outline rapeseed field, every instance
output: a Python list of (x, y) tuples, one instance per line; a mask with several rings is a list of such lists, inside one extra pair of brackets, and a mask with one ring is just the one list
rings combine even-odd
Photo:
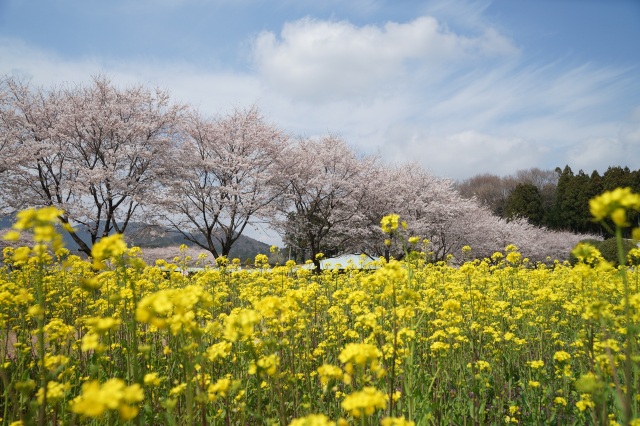
[[(187, 277), (180, 272), (188, 259), (178, 255), (174, 261), (145, 265), (137, 248), (128, 248), (119, 234), (101, 239), (93, 248), (91, 261), (69, 254), (54, 226), (60, 213), (55, 208), (21, 211), (9, 239), (26, 232), (33, 233), (32, 247), (6, 248), (0, 275), (0, 417), (5, 425), (143, 424), (152, 425), (352, 425), (623, 424), (640, 425), (640, 387), (638, 337), (640, 318), (640, 249), (631, 250), (618, 268), (603, 260), (595, 248), (581, 244), (572, 252), (579, 261), (533, 265), (512, 245), (486, 259), (430, 263), (428, 253), (412, 249), (421, 239), (407, 238), (403, 261), (380, 259), (375, 270), (361, 270), (352, 265), (318, 274), (290, 263), (269, 268), (263, 255), (252, 270), (241, 270), (239, 263), (220, 258), (217, 266)], [(640, 211), (640, 196), (620, 188), (591, 200), (593, 218), (608, 223), (620, 241), (627, 224), (627, 211)], [(402, 237), (402, 219), (390, 214), (380, 222), (389, 244)], [(637, 242), (640, 231), (632, 230)]]

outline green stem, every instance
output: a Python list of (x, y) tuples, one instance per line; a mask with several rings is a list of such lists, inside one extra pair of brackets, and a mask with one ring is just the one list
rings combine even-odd
[(39, 360), (40, 378), (40, 386), (43, 390), (43, 401), (39, 408), (38, 415), (38, 425), (43, 426), (45, 422), (47, 399), (47, 376), (45, 364), (45, 347), (44, 336), (45, 306), (46, 299), (43, 278), (43, 272), (44, 268), (42, 263), (44, 259), (40, 259), (38, 269), (37, 286), (37, 294), (40, 311), (37, 318), (37, 348)]
[(625, 424), (629, 424), (632, 418), (633, 405), (633, 394), (634, 386), (632, 386), (632, 361), (633, 329), (635, 328), (632, 323), (629, 292), (629, 288), (626, 270), (626, 260), (623, 247), (622, 230), (618, 225), (616, 228), (616, 237), (618, 253), (619, 266), (624, 288), (624, 302), (626, 329), (626, 338), (625, 353), (624, 374), (626, 390), (623, 407)]
[(397, 350), (397, 335), (398, 335), (396, 303), (396, 292), (395, 281), (393, 284), (392, 299), (393, 309), (392, 313), (393, 331), (393, 350), (391, 362), (391, 373), (389, 377), (389, 391), (388, 389), (389, 397), (389, 409), (388, 414), (390, 418), (393, 414), (394, 404), (393, 398), (395, 382), (395, 369)]

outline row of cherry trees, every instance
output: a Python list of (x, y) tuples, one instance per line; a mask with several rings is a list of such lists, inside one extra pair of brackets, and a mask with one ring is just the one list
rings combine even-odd
[(360, 156), (338, 137), (331, 135), (315, 138), (293, 138), (263, 118), (257, 108), (238, 109), (222, 117), (204, 116), (189, 106), (171, 102), (168, 92), (139, 85), (123, 88), (114, 85), (106, 76), (96, 76), (90, 84), (49, 88), (35, 87), (16, 79), (5, 77), (0, 86), (0, 152), (2, 156), (0, 197), (4, 210), (9, 212), (33, 206), (56, 205), (65, 212), (61, 220), (88, 234), (71, 233), (80, 250), (89, 255), (93, 243), (112, 232), (127, 233), (127, 226), (134, 221), (169, 225), (194, 244), (217, 256), (228, 254), (234, 243), (248, 226), (265, 226), (278, 230), (289, 247), (307, 252), (314, 261), (318, 252), (363, 252), (373, 256), (404, 253), (399, 237), (390, 246), (384, 242), (387, 236), (380, 231), (380, 219), (394, 212), (409, 224), (404, 236), (416, 235), (428, 240), (435, 261), (452, 254), (459, 256), (461, 247), (471, 245), (475, 256), (487, 256), (513, 242), (534, 260), (542, 260), (547, 256), (566, 258), (569, 249), (582, 237), (566, 233), (553, 233), (521, 221), (505, 222), (473, 199), (461, 198), (452, 181), (434, 177), (417, 164), (386, 164), (377, 156)]

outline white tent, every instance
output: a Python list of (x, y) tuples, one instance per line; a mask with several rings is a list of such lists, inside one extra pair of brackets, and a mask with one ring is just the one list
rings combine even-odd
[[(322, 270), (342, 269), (376, 269), (379, 267), (375, 262), (377, 261), (364, 254), (346, 254), (338, 257), (323, 259), (319, 262)], [(313, 269), (314, 265), (311, 263), (301, 266), (306, 269)]]

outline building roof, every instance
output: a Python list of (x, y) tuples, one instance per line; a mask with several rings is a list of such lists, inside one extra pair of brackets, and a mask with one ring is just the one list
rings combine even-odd
[[(364, 254), (346, 254), (338, 257), (324, 259), (320, 261), (320, 266), (322, 270), (341, 269), (345, 269), (349, 268), (354, 269), (376, 269), (378, 266), (373, 259)], [(313, 269), (314, 265), (312, 263), (301, 266), (306, 269)]]

